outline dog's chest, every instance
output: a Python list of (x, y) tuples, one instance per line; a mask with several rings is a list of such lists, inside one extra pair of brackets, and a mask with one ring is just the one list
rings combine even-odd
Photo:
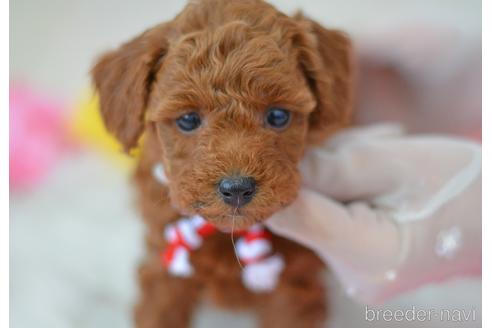
[[(167, 243), (160, 255), (163, 268), (173, 275), (186, 278), (194, 276), (197, 270), (191, 260), (191, 255), (208, 244), (208, 253), (197, 258), (203, 258), (210, 257), (214, 264), (226, 260), (224, 263), (229, 263), (226, 258), (218, 260), (217, 255), (223, 254), (225, 249), (230, 251), (225, 254), (231, 259), (235, 259), (237, 266), (241, 268), (241, 279), (245, 287), (255, 292), (267, 292), (273, 290), (276, 286), (280, 275), (285, 266), (283, 257), (273, 247), (271, 233), (261, 224), (256, 224), (243, 231), (231, 231), (228, 244), (218, 245), (221, 247), (214, 249), (210, 249), (219, 239), (211, 239), (212, 236), (224, 234), (198, 214), (190, 217), (183, 217), (176, 221), (164, 225), (163, 236)], [(153, 166), (152, 172), (156, 181), (165, 186), (167, 181), (162, 165), (158, 163)], [(216, 270), (215, 266), (210, 268), (206, 262), (198, 264), (212, 272), (218, 271), (220, 275), (221, 270)]]

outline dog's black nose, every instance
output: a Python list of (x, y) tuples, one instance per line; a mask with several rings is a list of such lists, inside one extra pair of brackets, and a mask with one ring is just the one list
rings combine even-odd
[(256, 189), (256, 181), (251, 177), (228, 177), (221, 180), (218, 185), (218, 192), (224, 202), (230, 205), (239, 207), (243, 206), (248, 203), (253, 199)]

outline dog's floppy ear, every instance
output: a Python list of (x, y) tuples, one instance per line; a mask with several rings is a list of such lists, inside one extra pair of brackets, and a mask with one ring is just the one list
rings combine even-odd
[(299, 48), (299, 61), (317, 101), (317, 108), (310, 114), (308, 138), (310, 143), (318, 143), (339, 128), (350, 124), (352, 108), (352, 95), (353, 91), (352, 76), (353, 65), (352, 60), (352, 49), (350, 40), (345, 34), (339, 31), (326, 29), (316, 22), (306, 18), (301, 14), (297, 14), (295, 17), (303, 28), (303, 33), (297, 35), (297, 40), (293, 40)]
[(122, 144), (126, 152), (136, 145), (144, 127), (144, 119), (148, 98), (155, 75), (166, 52), (168, 47), (167, 35), (171, 27), (167, 22), (148, 30), (139, 36), (124, 44), (118, 49), (103, 55), (98, 61), (92, 70), (92, 78), (100, 99), (100, 110), (106, 127)]

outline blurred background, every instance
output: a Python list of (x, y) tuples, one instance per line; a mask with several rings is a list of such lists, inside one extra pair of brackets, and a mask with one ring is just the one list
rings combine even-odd
[[(173, 18), (183, 7), (186, 1), (48, 0), (12, 0), (10, 4), (10, 208), (10, 327), (132, 327), (131, 310), (136, 294), (134, 271), (142, 253), (144, 228), (133, 205), (133, 192), (128, 179), (133, 161), (118, 153), (114, 141), (105, 135), (97, 116), (97, 105), (92, 96), (88, 73), (95, 57), (155, 24)], [(439, 132), (481, 141), (481, 0), (376, 0), (368, 1), (346, 0), (273, 0), (273, 4), (288, 14), (300, 9), (326, 26), (345, 30), (353, 38), (356, 52), (357, 87), (356, 122), (362, 124), (385, 121), (400, 121), (410, 132)], [(400, 327), (481, 327), (481, 281), (462, 279), (418, 290), (375, 308), (411, 308), (476, 310), (476, 320), (453, 323), (436, 321), (399, 323)], [(394, 322), (364, 322), (365, 307), (348, 299), (334, 280), (327, 276), (332, 304), (330, 327), (394, 327)], [(195, 327), (253, 327), (256, 321), (249, 313), (226, 313), (204, 304), (195, 320)]]

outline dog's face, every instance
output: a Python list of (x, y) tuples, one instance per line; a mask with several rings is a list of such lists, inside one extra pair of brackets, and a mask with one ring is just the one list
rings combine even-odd
[(294, 199), (299, 185), (297, 166), (306, 142), (309, 115), (314, 109), (316, 102), (298, 65), (296, 57), (289, 51), (282, 51), (281, 46), (268, 34), (255, 35), (255, 31), (242, 22), (231, 22), (213, 31), (205, 30), (184, 38), (169, 51), (163, 67), (157, 74), (149, 115), (155, 123), (160, 141), (164, 151), (164, 158), (172, 200), (181, 210), (198, 213), (219, 225), (229, 225), (233, 214), (239, 227), (265, 218)]
[(173, 21), (154, 28), (102, 58), (93, 70), (94, 79), (101, 98), (101, 109), (107, 126), (122, 142), (127, 149), (134, 146), (145, 125), (159, 140), (173, 204), (185, 214), (200, 214), (218, 226), (230, 228), (235, 217), (235, 227), (242, 228), (265, 219), (294, 200), (300, 184), (300, 178), (297, 167), (307, 143), (321, 140), (337, 128), (347, 123), (350, 105), (349, 42), (342, 34), (324, 29), (317, 24), (302, 17), (289, 18), (262, 1), (233, 1), (209, 0), (191, 4)]

